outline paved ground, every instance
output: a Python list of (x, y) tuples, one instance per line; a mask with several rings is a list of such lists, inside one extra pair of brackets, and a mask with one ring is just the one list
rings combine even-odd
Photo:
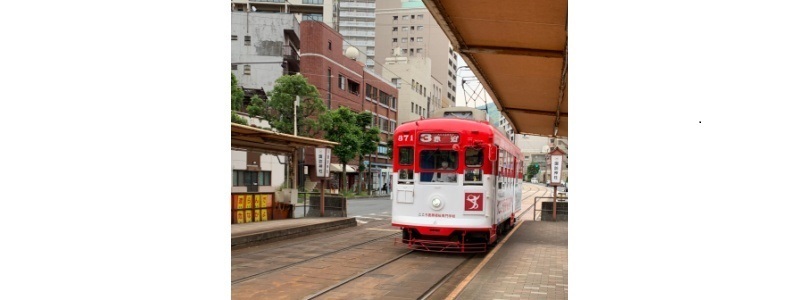
[(522, 223), (514, 234), (482, 269), (467, 286), (461, 294), (458, 299), (567, 299), (568, 283), (568, 222), (537, 222), (527, 221)]

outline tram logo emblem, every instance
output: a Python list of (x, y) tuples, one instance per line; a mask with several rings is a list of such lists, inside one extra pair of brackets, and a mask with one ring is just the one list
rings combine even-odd
[(465, 205), (464, 210), (467, 211), (483, 211), (483, 194), (481, 193), (465, 193), (465, 199), (464, 203)]

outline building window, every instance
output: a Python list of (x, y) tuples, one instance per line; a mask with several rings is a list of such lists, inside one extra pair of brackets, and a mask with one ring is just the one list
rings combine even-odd
[(328, 44), (328, 50), (332, 50), (332, 43), (329, 39)]
[(417, 52), (418, 54), (422, 54), (423, 52), (423, 48), (417, 48)]
[(393, 27), (392, 30), (394, 32), (398, 31), (398, 27)]
[(402, 48), (402, 53), (405, 54), (409, 53), (408, 52), (408, 49), (404, 48), (403, 50)]
[(423, 37), (417, 37), (417, 42), (421, 42), (419, 43), (423, 42)]
[(423, 30), (423, 26), (417, 26), (417, 30), (420, 31), (422, 31)]
[(402, 26), (402, 31), (408, 31), (409, 29), (409, 27), (407, 26)]
[(345, 90), (346, 86), (346, 78), (342, 75), (340, 73), (339, 78), (339, 85), (340, 89)]
[(250, 75), (250, 65), (244, 65), (244, 75)]
[(399, 42), (398, 41), (398, 39), (396, 38), (392, 38), (392, 42), (395, 43)]
[(417, 19), (422, 20), (424, 15), (420, 14), (418, 16), (417, 14)]
[(233, 170), (232, 173), (232, 186), (250, 186), (254, 185), (261, 186), (271, 186), (271, 171), (255, 171)]
[(245, 36), (244, 45), (247, 46), (251, 45), (251, 37), (249, 36)]
[(231, 35), (231, 40), (234, 41), (238, 40), (238, 36), (236, 35)]
[(359, 95), (360, 88), (360, 84), (357, 82), (351, 80), (347, 80), (348, 91), (352, 94)]
[(410, 50), (410, 53), (413, 57), (414, 53), (414, 49), (412, 47)]
[(413, 21), (415, 19), (415, 15), (411, 15), (410, 17)]
[(393, 16), (393, 20), (396, 21), (398, 20), (399, 16)]
[(409, 15), (403, 15), (402, 18), (402, 20), (409, 20)]
[(238, 69), (238, 65), (236, 64), (231, 64), (231, 70), (236, 70)]
[(407, 43), (408, 39), (406, 38), (402, 38), (401, 41), (403, 43)]
[[(303, 0), (303, 4), (318, 4), (322, 5), (324, 0)], [(280, 3), (283, 3), (283, 1), (280, 1)]]

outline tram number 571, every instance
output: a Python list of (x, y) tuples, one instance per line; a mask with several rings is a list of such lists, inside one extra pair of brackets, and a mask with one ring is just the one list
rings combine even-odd
[(398, 135), (398, 141), (402, 142), (405, 141), (413, 141), (413, 135), (409, 135), (405, 134), (407, 135)]

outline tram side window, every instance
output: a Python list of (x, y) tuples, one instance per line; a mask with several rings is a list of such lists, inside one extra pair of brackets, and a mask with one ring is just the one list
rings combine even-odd
[(399, 163), (402, 165), (413, 165), (413, 148), (411, 147), (400, 147), (399, 150)]
[(444, 182), (453, 183), (457, 181), (458, 154), (456, 151), (446, 150), (424, 150), (420, 152), (419, 165), (422, 170), (420, 180), (422, 182)]
[(465, 153), (465, 164), (467, 167), (465, 170), (465, 176), (464, 185), (482, 185), (482, 171), (481, 167), (483, 162), (483, 148), (466, 148)]
[[(413, 147), (399, 147), (399, 164), (402, 166), (413, 166)], [(409, 168), (403, 168), (398, 171), (398, 183), (403, 184), (413, 184), (414, 178), (414, 174), (413, 169)]]

